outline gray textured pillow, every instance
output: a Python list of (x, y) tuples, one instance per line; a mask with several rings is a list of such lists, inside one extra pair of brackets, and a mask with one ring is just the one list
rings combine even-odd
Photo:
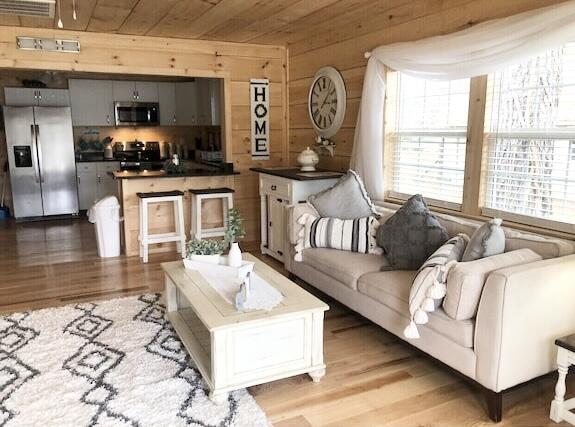
[(464, 262), (472, 261), (483, 258), (504, 253), (506, 240), (504, 231), (501, 227), (502, 220), (496, 218), (484, 224), (474, 232), (466, 249), (461, 260)]
[(382, 267), (382, 270), (418, 270), (429, 257), (434, 252), (450, 238), (446, 230), (429, 210), (424, 199), (421, 195), (414, 195), (392, 216), (383, 224), (379, 227), (376, 238), (378, 246), (382, 247), (389, 262), (389, 266)]
[(326, 217), (344, 219), (353, 219), (367, 217), (377, 215), (375, 208), (366, 192), (365, 188), (361, 179), (353, 170), (349, 170), (346, 174), (340, 178), (336, 184), (332, 187), (314, 195), (309, 196), (308, 200), (314, 207), (322, 217)]

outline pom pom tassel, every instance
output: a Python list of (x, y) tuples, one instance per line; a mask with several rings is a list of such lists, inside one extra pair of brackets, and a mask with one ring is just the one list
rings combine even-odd
[(428, 293), (428, 297), (435, 299), (441, 299), (445, 297), (447, 289), (445, 284), (439, 282), (439, 281), (435, 280), (433, 285), (429, 288)]
[(409, 339), (416, 339), (420, 338), (417, 328), (416, 324), (412, 321), (405, 329), (404, 332), (404, 336)]
[(435, 302), (433, 298), (428, 297), (428, 298), (425, 299), (421, 307), (421, 309), (427, 312), (434, 312), (435, 310)]
[(417, 309), (414, 315), (414, 322), (417, 324), (427, 324), (429, 320), (427, 313), (423, 310), (421, 309)]

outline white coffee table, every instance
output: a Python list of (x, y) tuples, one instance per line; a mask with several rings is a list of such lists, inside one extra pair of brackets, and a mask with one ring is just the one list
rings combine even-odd
[(186, 270), (181, 261), (161, 264), (165, 274), (165, 295), (167, 306), (166, 316), (171, 322), (210, 389), (210, 399), (216, 402), (224, 401), (230, 391), (305, 373), (317, 383), (325, 374), (325, 365), (323, 359), (323, 324), (324, 312), (329, 309), (327, 305), (252, 255), (244, 253), (244, 259), (255, 262), (255, 272), (282, 293), (284, 298), (281, 304), (268, 312), (261, 310), (241, 314), (214, 290), (197, 271)]

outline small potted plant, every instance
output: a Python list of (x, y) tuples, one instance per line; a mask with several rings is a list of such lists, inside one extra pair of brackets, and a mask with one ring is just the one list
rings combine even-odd
[(230, 250), (228, 256), (228, 265), (234, 267), (239, 267), (242, 263), (242, 255), (239, 247), (238, 240), (244, 238), (246, 233), (242, 223), (242, 219), (237, 209), (233, 208), (228, 210), (228, 216), (225, 233), (225, 241), (230, 244)]
[(186, 247), (186, 258), (184, 262), (185, 265), (187, 260), (195, 261), (213, 264), (218, 264), (220, 260), (220, 257), (225, 248), (226, 242), (223, 240), (210, 239), (198, 240), (194, 239), (187, 242)]

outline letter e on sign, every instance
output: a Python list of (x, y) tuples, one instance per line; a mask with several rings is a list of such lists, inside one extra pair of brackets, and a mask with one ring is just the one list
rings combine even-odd
[(251, 130), (251, 147), (252, 159), (257, 160), (269, 160), (269, 79), (250, 79), (250, 86)]

